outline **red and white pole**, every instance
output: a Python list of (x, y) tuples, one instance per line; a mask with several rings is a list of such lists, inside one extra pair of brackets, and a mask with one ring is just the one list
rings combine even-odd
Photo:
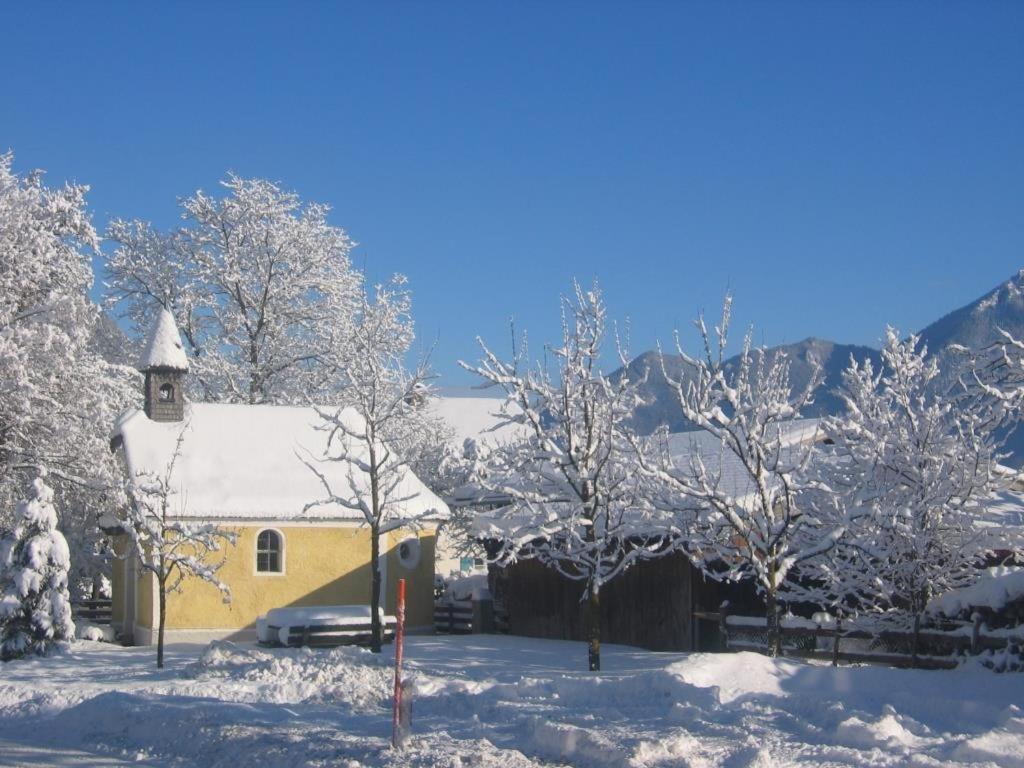
[(393, 725), (392, 744), (394, 748), (399, 748), (403, 742), (407, 723), (401, 723), (403, 689), (402, 682), (402, 666), (404, 643), (405, 606), (405, 593), (406, 583), (405, 579), (398, 579), (397, 622), (395, 638), (395, 669), (393, 703)]

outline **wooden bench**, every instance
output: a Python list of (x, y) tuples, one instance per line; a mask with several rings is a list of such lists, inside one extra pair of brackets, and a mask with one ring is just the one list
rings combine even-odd
[[(369, 645), (372, 638), (372, 629), (370, 623), (360, 624), (344, 623), (346, 624), (330, 624), (292, 625), (288, 627), (287, 643), (280, 640), (281, 627), (271, 624), (267, 625), (268, 634), (273, 638), (278, 638), (278, 642), (267, 644), (272, 645), (294, 647), (334, 647), (344, 645)], [(395, 620), (388, 616), (382, 624), (382, 640), (386, 643), (393, 641), (395, 632)]]

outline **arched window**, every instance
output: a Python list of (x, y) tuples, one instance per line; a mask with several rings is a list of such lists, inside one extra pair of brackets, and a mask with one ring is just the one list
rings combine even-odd
[(158, 395), (160, 402), (174, 402), (175, 398), (174, 387), (171, 383), (164, 383), (159, 388)]
[(282, 535), (272, 530), (265, 530), (258, 533), (256, 552), (256, 572), (279, 573), (283, 571), (283, 558)]

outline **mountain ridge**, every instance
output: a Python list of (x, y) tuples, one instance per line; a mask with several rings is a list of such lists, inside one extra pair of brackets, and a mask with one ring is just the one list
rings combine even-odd
[[(1019, 338), (1024, 338), (1024, 269), (977, 299), (944, 315), (916, 333), (931, 353), (947, 359), (953, 344), (979, 349), (997, 340), (1000, 328)], [(841, 385), (842, 372), (853, 358), (859, 362), (869, 359), (876, 365), (881, 360), (880, 350), (864, 345), (844, 344), (811, 336), (799, 342), (764, 348), (768, 355), (784, 354), (790, 359), (793, 388), (805, 386), (811, 372), (811, 356), (822, 365), (823, 382), (815, 394), (814, 401), (802, 415), (812, 417), (841, 413), (842, 403), (835, 390)], [(608, 375), (614, 381), (624, 375), (640, 378), (646, 368), (647, 378), (640, 386), (640, 394), (646, 403), (637, 409), (633, 424), (640, 433), (647, 434), (664, 425), (671, 431), (680, 431), (694, 426), (682, 417), (674, 400), (674, 393), (662, 370), (662, 358), (657, 350), (649, 350), (639, 354), (626, 365)], [(664, 354), (664, 368), (672, 379), (680, 379), (686, 365), (678, 354)], [(1017, 459), (1024, 458), (1024, 431), (1011, 437), (1008, 447)], [(729, 358), (725, 366), (735, 367), (739, 355)]]

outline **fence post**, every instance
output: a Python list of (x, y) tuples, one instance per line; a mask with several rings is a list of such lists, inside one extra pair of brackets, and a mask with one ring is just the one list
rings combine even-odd
[(719, 610), (719, 625), (723, 646), (722, 650), (728, 650), (728, 634), (727, 619), (730, 607), (730, 602), (726, 600), (721, 603)]
[(973, 623), (972, 630), (970, 651), (972, 655), (977, 655), (979, 652), (980, 638), (980, 628), (982, 621), (982, 615), (978, 612), (974, 612), (971, 617)]
[(493, 601), (489, 598), (477, 599), (472, 601), (473, 612), (472, 621), (473, 625), (472, 632), (479, 634), (490, 634), (494, 632), (493, 609)]
[(841, 625), (842, 619), (842, 610), (837, 607), (836, 614), (832, 659), (832, 666), (837, 667), (839, 659), (840, 651)]
[(912, 649), (911, 668), (917, 668), (918, 664), (918, 660), (920, 633), (921, 615), (922, 613), (918, 612), (914, 614), (912, 641)]

